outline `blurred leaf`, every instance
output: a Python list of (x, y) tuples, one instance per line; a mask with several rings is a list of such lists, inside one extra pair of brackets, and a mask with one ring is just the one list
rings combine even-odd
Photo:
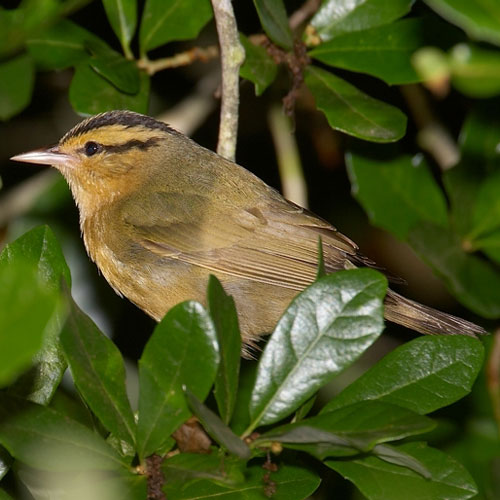
[(13, 496), (12, 498), (5, 490), (0, 488), (0, 500), (13, 500)]
[(449, 61), (453, 85), (461, 92), (469, 97), (484, 98), (491, 97), (500, 94), (500, 50), (484, 50), (469, 44), (459, 44), (454, 47), (450, 54)]
[(29, 55), (24, 54), (0, 63), (0, 120), (7, 120), (20, 112), (30, 103), (33, 90), (35, 71), (33, 61)]
[(325, 0), (320, 8), (312, 18), (311, 23), (323, 41), (326, 41), (340, 34), (355, 31), (364, 30), (370, 28), (387, 24), (401, 17), (410, 11), (412, 5), (415, 0), (392, 0), (388, 2), (384, 0)]
[(371, 97), (347, 82), (326, 71), (316, 67), (308, 66), (305, 71), (305, 83), (315, 98), (317, 107), (324, 112), (331, 127), (358, 138), (375, 142), (393, 142), (404, 136), (406, 128), (406, 117), (399, 109)]
[(194, 413), (198, 418), (209, 435), (224, 449), (244, 460), (250, 459), (250, 450), (246, 443), (232, 432), (217, 415), (204, 405), (187, 389), (186, 393), (189, 404)]
[(416, 459), (431, 473), (431, 480), (427, 479), (407, 468), (391, 464), (376, 457), (370, 456), (347, 461), (338, 461), (330, 460), (324, 463), (338, 472), (345, 478), (353, 482), (365, 497), (369, 500), (400, 500), (403, 490), (405, 499), (409, 500), (432, 499), (465, 500), (474, 496), (478, 492), (474, 482), (466, 470), (456, 461), (438, 450), (428, 447), (423, 443), (408, 443), (396, 447), (401, 451)]
[(83, 313), (69, 297), (70, 309), (67, 322), (61, 334), (61, 343), (72, 373), (75, 384), (88, 405), (106, 428), (115, 436), (131, 444), (135, 443), (135, 422), (125, 388), (125, 369), (121, 354), (113, 342), (104, 335), (87, 315)]
[(240, 68), (240, 76), (254, 83), (256, 96), (260, 96), (269, 85), (273, 82), (276, 77), (278, 69), (277, 65), (269, 55), (264, 47), (254, 44), (246, 37), (240, 33), (240, 40), (245, 50), (245, 60), (243, 64)]
[(138, 432), (137, 430), (138, 452), (141, 458), (148, 456), (157, 451), (168, 438), (190, 415), (182, 388), (184, 385), (199, 399), (204, 400), (212, 385), (216, 375), (219, 357), (215, 328), (209, 315), (199, 303), (191, 301), (179, 304), (171, 309), (155, 329), (144, 350), (139, 363), (139, 380), (140, 386)]
[(258, 465), (253, 465), (246, 469), (246, 479), (244, 483), (233, 487), (205, 479), (189, 483), (180, 489), (176, 483), (171, 484), (167, 482), (163, 488), (168, 500), (208, 500), (215, 497), (222, 500), (262, 500), (270, 496), (274, 500), (303, 500), (309, 497), (319, 486), (320, 478), (313, 472), (308, 469), (286, 464), (280, 467), (278, 471), (270, 473)]
[(450, 78), (450, 65), (448, 55), (442, 50), (436, 47), (429, 47), (425, 46), (415, 51), (411, 57), (411, 62), (421, 80), (425, 82), (426, 86), (432, 89), (440, 89), (446, 87)]
[(210, 274), (207, 292), (207, 301), (209, 312), (214, 324), (220, 352), (220, 361), (215, 382), (214, 394), (216, 399), (219, 412), (224, 423), (228, 424), (233, 412), (237, 394), (241, 351), (241, 336), (238, 324), (238, 317), (233, 298), (226, 294), (218, 279)]
[(257, 365), (253, 360), (242, 363), (240, 370), (240, 377), (239, 384), (233, 415), (231, 422), (231, 427), (234, 433), (238, 435), (242, 434), (249, 424), (250, 422), (249, 406), (252, 392), (256, 377)]
[(419, 414), (425, 414), (453, 403), (469, 393), (482, 365), (484, 350), (482, 344), (476, 339), (463, 336), (429, 336), (417, 338), (396, 348), (346, 388), (322, 409), (321, 414), (359, 401), (374, 400), (383, 401), (409, 409)]
[(500, 45), (500, 5), (497, 0), (424, 0), (429, 6), (448, 21), (462, 28), (470, 37)]
[(210, 0), (146, 0), (141, 22), (139, 39), (141, 55), (155, 48), (175, 40), (183, 40), (196, 38), (199, 33), (206, 23), (211, 19), (213, 14), (210, 2)]
[(272, 442), (280, 442), (286, 447), (306, 452), (321, 460), (331, 456), (343, 457), (368, 452), (377, 444), (389, 441), (399, 440), (406, 437), (429, 431), (435, 426), (433, 421), (404, 408), (389, 404), (371, 401), (364, 401), (303, 420), (297, 423), (287, 424), (267, 432), (258, 437), (254, 444), (260, 445)]
[(487, 318), (500, 318), (500, 272), (490, 263), (480, 258), (465, 252), (458, 237), (450, 231), (430, 223), (422, 222), (409, 233), (408, 240), (412, 247), (427, 264), (431, 266), (435, 273), (443, 279), (450, 291), (460, 302), (473, 311)]
[(323, 248), (321, 236), (319, 236), (318, 241), (318, 266), (316, 274), (316, 280), (318, 280), (323, 277), (326, 276), (327, 273), (325, 268)]
[(287, 50), (291, 50), (293, 45), (293, 37), (289, 26), (287, 14), (283, 0), (254, 0), (254, 4), (263, 28), (266, 33), (273, 42), (279, 46)]
[(374, 342), (383, 329), (382, 304), (387, 285), (386, 277), (371, 269), (354, 269), (329, 275), (317, 281), (294, 299), (278, 323), (259, 361), (258, 370), (250, 404), (251, 430), (258, 426), (273, 423), (289, 415), (335, 375), (351, 364)]
[(137, 24), (137, 0), (103, 0), (103, 4), (109, 21), (116, 35), (120, 41), (125, 54), (126, 56), (131, 55), (130, 50), (130, 42), (134, 35)]
[(47, 70), (62, 69), (79, 64), (89, 58), (89, 54), (86, 48), (86, 44), (90, 41), (97, 43), (104, 43), (95, 34), (68, 20), (64, 19), (52, 27), (27, 40), (27, 48), (30, 54), (39, 68), (43, 70)]
[(4, 394), (0, 393), (0, 442), (6, 447), (13, 457), (30, 466), (43, 470), (59, 471), (99, 469), (106, 470), (112, 470), (121, 469), (125, 464), (115, 451), (106, 444), (104, 440), (84, 426), (46, 407), (9, 397)]
[(13, 459), (8, 452), (3, 446), (0, 446), (0, 481), (5, 476), (10, 469), (11, 465), (12, 465)]
[(94, 115), (106, 111), (118, 109), (126, 109), (142, 113), (146, 113), (148, 108), (150, 79), (145, 73), (140, 72), (140, 91), (135, 95), (130, 95), (121, 92), (106, 80), (97, 74), (86, 62), (76, 67), (74, 76), (70, 87), (69, 94), (70, 101), (75, 111), (80, 114), (85, 115)]
[(423, 464), (414, 457), (404, 452), (398, 447), (385, 444), (380, 444), (373, 447), (372, 454), (387, 462), (404, 467), (413, 471), (427, 479), (431, 479), (432, 475), (425, 465)]
[(500, 263), (500, 231), (497, 231), (489, 235), (481, 238), (475, 241), (474, 244), (475, 248), (479, 249), (489, 257), (489, 258), (498, 263)]
[(411, 63), (410, 57), (424, 42), (425, 24), (421, 19), (406, 19), (391, 24), (340, 35), (329, 42), (323, 43), (310, 52), (310, 56), (331, 66), (369, 74), (377, 77), (389, 84), (402, 84), (416, 82), (420, 80)]

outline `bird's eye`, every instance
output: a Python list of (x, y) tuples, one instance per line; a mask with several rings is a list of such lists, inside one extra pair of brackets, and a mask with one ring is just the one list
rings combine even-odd
[(97, 143), (93, 141), (88, 141), (84, 146), (84, 151), (85, 155), (89, 157), (92, 156), (98, 152), (101, 148), (101, 146)]

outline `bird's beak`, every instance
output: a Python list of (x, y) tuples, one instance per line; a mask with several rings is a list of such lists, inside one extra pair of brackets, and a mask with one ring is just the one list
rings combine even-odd
[(17, 155), (10, 158), (12, 160), (21, 162), (45, 165), (50, 165), (58, 168), (62, 166), (67, 166), (71, 163), (72, 157), (59, 151), (58, 146), (55, 146), (47, 149), (39, 149)]

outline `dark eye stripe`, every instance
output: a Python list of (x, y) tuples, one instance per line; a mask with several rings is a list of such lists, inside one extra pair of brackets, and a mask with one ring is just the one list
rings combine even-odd
[(90, 157), (99, 152), (103, 151), (116, 154), (119, 154), (127, 152), (134, 148), (145, 151), (154, 146), (164, 138), (161, 137), (152, 137), (145, 141), (142, 141), (137, 139), (133, 139), (121, 144), (109, 144), (111, 145), (100, 144), (93, 141), (87, 142), (83, 147), (78, 149), (78, 152), (83, 153), (87, 156)]

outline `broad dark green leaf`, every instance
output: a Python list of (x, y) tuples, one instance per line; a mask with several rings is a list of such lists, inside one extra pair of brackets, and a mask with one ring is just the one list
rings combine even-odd
[(252, 465), (246, 471), (246, 479), (244, 483), (233, 487), (205, 479), (190, 483), (181, 488), (175, 482), (170, 485), (168, 481), (163, 488), (168, 500), (209, 500), (215, 498), (223, 500), (263, 500), (270, 497), (274, 500), (303, 500), (309, 497), (319, 486), (320, 478), (313, 472), (305, 468), (284, 464), (266, 480), (269, 473), (259, 465)]
[(130, 42), (134, 35), (137, 23), (137, 0), (103, 0), (103, 4), (109, 21), (116, 35), (120, 41), (125, 54), (126, 56), (131, 55), (130, 50)]
[(240, 377), (238, 391), (232, 418), (231, 423), (231, 427), (234, 433), (238, 435), (242, 434), (248, 426), (250, 422), (249, 407), (252, 392), (256, 377), (257, 365), (254, 360), (242, 362), (240, 370)]
[(427, 164), (421, 156), (415, 157), (403, 156), (395, 158), (373, 158), (362, 156), (352, 153), (347, 153), (346, 162), (354, 196), (360, 202), (374, 224), (388, 230), (400, 238), (406, 238), (410, 229), (422, 220), (433, 222), (444, 227), (447, 227), (447, 211), (445, 198), (434, 179)]
[(39, 68), (43, 70), (47, 70), (62, 69), (79, 64), (89, 58), (89, 53), (86, 49), (86, 44), (90, 41), (97, 43), (104, 43), (97, 36), (78, 25), (66, 19), (64, 19), (52, 27), (27, 40), (27, 48), (33, 59)]
[(400, 447), (393, 446), (385, 444), (377, 444), (372, 450), (372, 454), (385, 461), (386, 462), (407, 468), (427, 479), (431, 479), (432, 475), (425, 465), (423, 464), (414, 457), (402, 451)]
[(33, 90), (34, 82), (35, 70), (32, 58), (28, 54), (24, 54), (0, 63), (0, 120), (6, 120), (20, 112), (30, 103)]
[(158, 450), (168, 438), (190, 415), (182, 387), (186, 386), (200, 401), (205, 399), (215, 379), (219, 360), (219, 354), (215, 329), (210, 316), (200, 304), (195, 302), (184, 302), (171, 309), (155, 329), (145, 348), (139, 363), (139, 381), (140, 385), (138, 429), (137, 433), (138, 451), (141, 458), (148, 456)]
[(409, 243), (423, 261), (430, 265), (434, 272), (443, 279), (449, 290), (460, 302), (473, 311), (487, 318), (500, 318), (500, 273), (494, 265), (479, 257), (465, 252), (458, 236), (448, 230), (430, 223), (421, 223), (410, 232), (408, 236)]
[(463, 466), (450, 457), (438, 450), (428, 447), (423, 443), (409, 443), (398, 446), (398, 449), (419, 461), (431, 473), (431, 478), (427, 479), (407, 468), (388, 463), (376, 457), (372, 456), (346, 461), (327, 460), (325, 464), (338, 472), (345, 478), (353, 482), (365, 497), (369, 500), (401, 500), (401, 495), (404, 491), (404, 498), (408, 500), (434, 499), (465, 500), (476, 495), (477, 489), (472, 478)]
[(203, 27), (211, 18), (213, 14), (210, 2), (210, 0), (147, 0), (144, 9), (140, 29), (140, 38), (139, 36), (141, 55), (151, 50), (174, 40), (183, 40), (195, 38)]
[(344, 80), (326, 71), (316, 67), (308, 66), (305, 71), (305, 83), (315, 98), (317, 107), (324, 112), (331, 127), (358, 138), (375, 142), (393, 142), (404, 136), (406, 128), (406, 117), (399, 109), (369, 96)]
[(340, 34), (349, 32), (362, 30), (387, 24), (405, 15), (410, 9), (414, 0), (376, 0), (325, 0), (321, 7), (313, 17), (311, 23), (323, 41), (326, 41)]
[(105, 470), (121, 469), (125, 464), (115, 451), (107, 445), (105, 441), (86, 427), (49, 408), (7, 396), (0, 393), (0, 441), (15, 458), (28, 465), (43, 470), (58, 471), (100, 469)]
[(469, 393), (482, 365), (484, 349), (481, 343), (473, 338), (463, 336), (430, 336), (417, 338), (396, 348), (346, 388), (323, 408), (321, 414), (359, 401), (374, 400), (383, 401), (407, 408), (419, 414), (425, 414), (453, 403)]
[(269, 55), (264, 47), (256, 45), (249, 41), (247, 37), (240, 33), (240, 40), (245, 50), (245, 60), (243, 64), (240, 68), (240, 76), (254, 83), (256, 96), (260, 96), (264, 91), (275, 79), (278, 70), (277, 65)]
[(244, 460), (250, 459), (250, 450), (244, 441), (232, 432), (230, 428), (213, 412), (199, 401), (188, 389), (186, 395), (190, 406), (193, 412), (203, 425), (208, 434), (224, 449)]
[(233, 412), (237, 394), (241, 354), (241, 336), (238, 324), (238, 317), (233, 298), (227, 295), (216, 277), (211, 275), (208, 282), (207, 297), (208, 309), (216, 330), (220, 354), (220, 362), (215, 381), (214, 393), (221, 418), (228, 425)]
[(73, 301), (69, 299), (70, 304), (67, 322), (61, 334), (61, 343), (68, 362), (76, 385), (86, 402), (105, 427), (114, 435), (130, 444), (135, 444), (135, 425), (134, 418), (126, 392), (125, 383), (125, 370), (122, 356), (117, 347), (103, 334), (89, 317), (81, 311)]
[(383, 328), (382, 304), (387, 285), (386, 278), (379, 273), (370, 269), (355, 269), (335, 273), (320, 279), (300, 294), (290, 305), (280, 320), (259, 361), (258, 370), (250, 405), (251, 422), (248, 433), (258, 426), (273, 423), (289, 415), (307, 400), (325, 383), (356, 360), (379, 336)]
[(287, 14), (283, 0), (253, 0), (261, 23), (264, 30), (269, 37), (274, 43), (287, 50), (291, 49), (293, 45), (293, 37), (288, 22)]
[(117, 109), (126, 109), (142, 113), (146, 113), (148, 108), (150, 81), (149, 76), (140, 71), (140, 91), (135, 95), (131, 95), (121, 92), (114, 86), (95, 72), (86, 62), (76, 67), (74, 76), (70, 87), (69, 94), (70, 101), (75, 111), (83, 115), (94, 115), (106, 111)]
[(497, 0), (424, 0), (429, 6), (448, 21), (462, 28), (470, 37), (480, 40), (486, 41), (500, 45), (500, 5)]
[(310, 56), (327, 64), (336, 67), (369, 74), (377, 77), (389, 84), (402, 84), (416, 82), (420, 79), (411, 63), (411, 55), (422, 45), (425, 31), (425, 23), (419, 19), (406, 19), (391, 24), (360, 31), (343, 34), (328, 42), (323, 43), (309, 53)]
[(431, 430), (436, 425), (427, 417), (421, 416), (407, 409), (390, 404), (372, 401), (364, 401), (303, 420), (297, 423), (287, 424), (269, 431), (257, 438), (254, 445), (268, 444), (272, 442), (280, 442), (286, 447), (306, 452), (321, 460), (333, 456), (339, 457), (350, 456), (370, 451), (376, 444), (397, 440)]
[(449, 63), (453, 86), (467, 96), (479, 98), (485, 98), (494, 96), (500, 94), (500, 50), (485, 50), (469, 44), (459, 44), (450, 52)]

